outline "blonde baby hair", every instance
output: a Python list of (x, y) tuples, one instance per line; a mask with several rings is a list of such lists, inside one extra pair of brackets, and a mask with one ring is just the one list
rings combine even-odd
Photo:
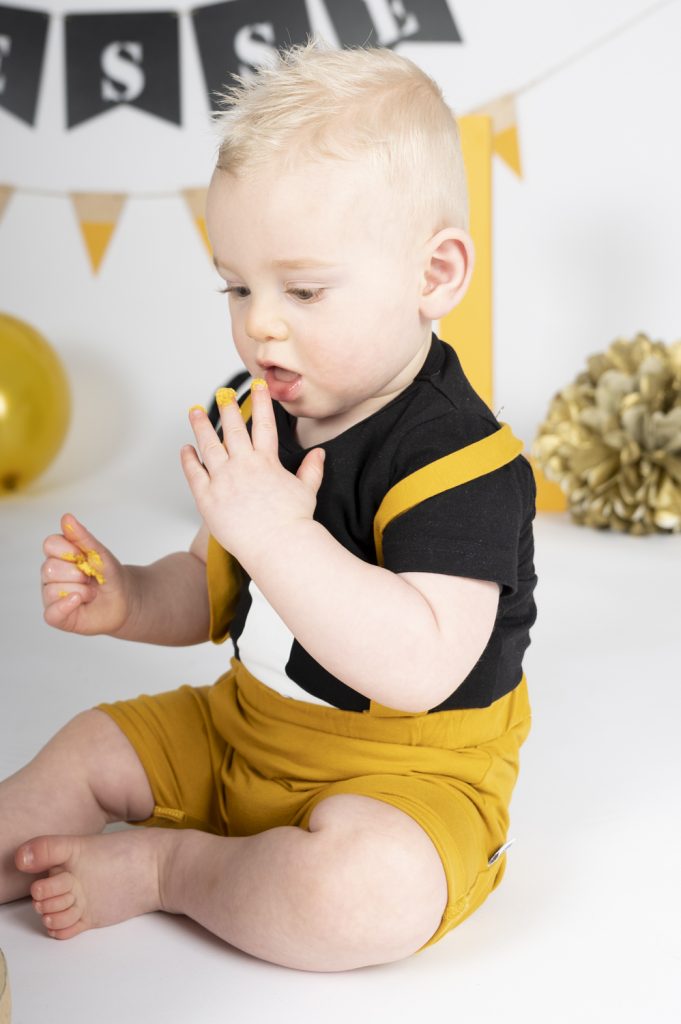
[(388, 49), (359, 47), (335, 50), (316, 37), (272, 55), (272, 59), (248, 77), (232, 76), (236, 83), (220, 94), (220, 108), (213, 116), (219, 139), (217, 167), (238, 177), (272, 163), (283, 169), (312, 159), (366, 160), (383, 173), (388, 185), (396, 191), (396, 215), (404, 214), (423, 235), (449, 227), (468, 229), (468, 205), (465, 173), (456, 121), (438, 85), (412, 61)]

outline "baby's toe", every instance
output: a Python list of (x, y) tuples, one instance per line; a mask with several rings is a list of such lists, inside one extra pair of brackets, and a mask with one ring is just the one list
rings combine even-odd
[(48, 929), (47, 934), (52, 938), (60, 940), (65, 940), (70, 939), (87, 930), (81, 919), (76, 924), (70, 927), (59, 930), (54, 930)]
[(49, 932), (58, 932), (70, 929), (81, 921), (82, 913), (81, 908), (75, 903), (71, 907), (60, 912), (50, 913), (43, 916), (43, 924)]
[(44, 872), (67, 863), (74, 854), (78, 840), (71, 836), (41, 836), (33, 839), (19, 847), (15, 856), (15, 864), (19, 870), (35, 874)]
[(40, 903), (46, 900), (72, 892), (74, 885), (74, 876), (68, 872), (60, 872), (47, 878), (43, 878), (33, 883), (30, 888), (31, 896), (35, 902)]
[(69, 909), (75, 904), (75, 894), (71, 891), (63, 895), (43, 900), (39, 902), (35, 901), (34, 905), (37, 912), (43, 915), (61, 912)]

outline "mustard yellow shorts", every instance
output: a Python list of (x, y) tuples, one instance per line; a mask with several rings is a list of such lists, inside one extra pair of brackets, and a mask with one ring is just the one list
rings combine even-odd
[(338, 793), (364, 795), (392, 804), (415, 819), (429, 836), (440, 854), (448, 882), (448, 903), (440, 925), (423, 949), (436, 942), (474, 911), (503, 878), (506, 856), (493, 857), (506, 841), (510, 798), (517, 777), (519, 748), (530, 730), (530, 711), (525, 678), (516, 689), (487, 708), (400, 715), (374, 705), (370, 712), (351, 712), (284, 697), (255, 679), (235, 658), (231, 670), (210, 687), (184, 687), (170, 692), (98, 707), (111, 716), (132, 743), (147, 773), (156, 805), (152, 817), (139, 825), (193, 828), (224, 836), (248, 836), (280, 825), (307, 827), (312, 811), (321, 800)]

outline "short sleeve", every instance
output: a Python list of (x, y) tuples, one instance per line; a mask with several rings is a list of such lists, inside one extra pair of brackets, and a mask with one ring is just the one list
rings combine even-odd
[[(534, 513), (534, 483), (531, 467), (521, 455), (507, 463), (423, 500), (388, 523), (383, 535), (383, 565), (394, 572), (431, 572), (497, 582), (506, 594), (515, 593), (518, 587), (518, 571), (522, 535)], [(411, 438), (410, 451), (401, 469), (403, 474), (419, 469), (445, 453), (458, 450), (452, 439), (466, 435), (452, 417), (444, 417), (430, 424), (420, 446), (417, 438)], [(467, 440), (470, 445), (481, 439), (479, 426), (477, 435), (469, 430)], [(491, 431), (486, 423), (483, 438)]]
[(210, 611), (210, 624), (209, 639), (215, 643), (222, 643), (229, 635), (229, 630), (235, 611), (242, 585), (242, 571), (236, 559), (229, 553), (210, 534), (209, 539), (206, 571)]

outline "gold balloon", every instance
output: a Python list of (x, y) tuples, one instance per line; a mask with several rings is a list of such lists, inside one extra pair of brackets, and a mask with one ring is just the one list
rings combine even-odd
[(9, 315), (0, 314), (0, 496), (21, 488), (41, 473), (55, 457), (66, 435), (70, 417), (70, 395), (66, 374), (55, 352), (43, 337), (30, 325)]

